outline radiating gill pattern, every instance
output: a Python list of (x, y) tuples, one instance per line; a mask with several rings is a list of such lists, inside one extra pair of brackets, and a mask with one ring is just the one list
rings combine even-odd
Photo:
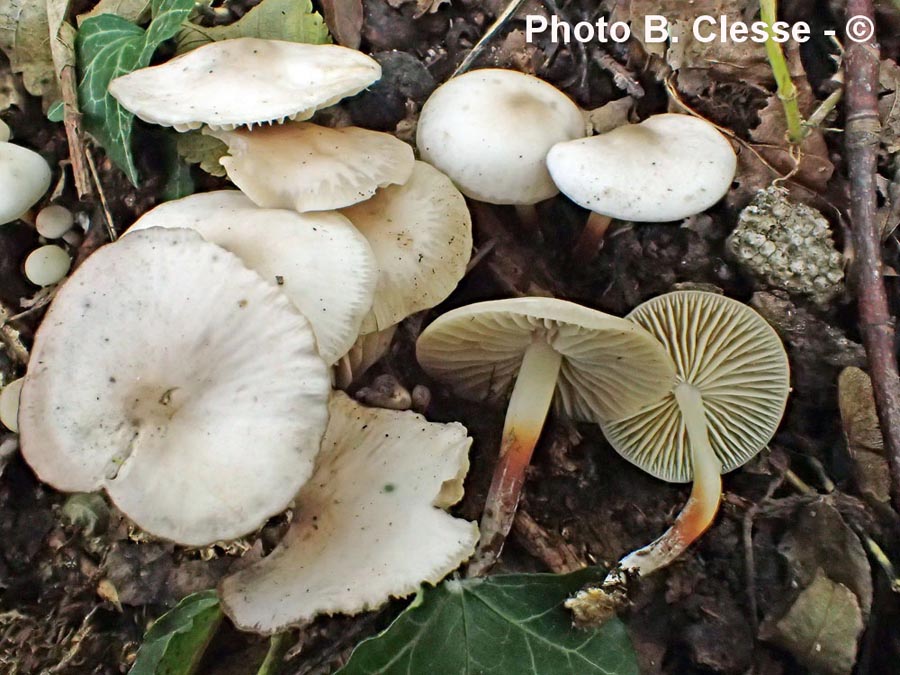
[[(782, 416), (789, 388), (787, 358), (780, 340), (770, 326), (748, 307), (727, 297), (698, 292), (687, 291), (665, 295), (644, 304), (627, 317), (652, 333), (665, 347), (675, 363), (678, 381), (690, 384), (700, 390), (705, 408), (710, 442), (722, 464), (723, 473), (743, 465), (773, 436)], [(687, 432), (673, 394), (669, 394), (665, 400), (634, 415), (604, 425), (604, 431), (613, 446), (626, 458), (653, 475), (671, 482), (688, 482), (693, 475)]]
[(431, 374), (454, 383), (454, 389), (461, 396), (474, 400), (502, 400), (510, 393), (521, 364), (523, 352), (534, 339), (544, 339), (563, 356), (554, 404), (557, 410), (574, 419), (593, 422), (623, 416), (663, 397), (675, 380), (668, 357), (651, 336), (622, 319), (563, 301), (555, 301), (550, 309), (543, 298), (523, 298), (518, 300), (481, 303), (476, 309), (465, 307), (442, 316), (433, 325), (442, 325), (442, 331), (425, 331), (418, 343), (419, 362)]

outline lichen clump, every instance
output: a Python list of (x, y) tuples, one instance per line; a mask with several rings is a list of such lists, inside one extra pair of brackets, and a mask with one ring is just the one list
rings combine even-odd
[(805, 295), (818, 305), (826, 305), (842, 291), (843, 271), (843, 257), (835, 248), (829, 223), (819, 211), (804, 204), (791, 202), (785, 189), (771, 187), (758, 193), (754, 200), (740, 213), (737, 226), (726, 242), (730, 253), (756, 277), (770, 287), (782, 289), (794, 294)]

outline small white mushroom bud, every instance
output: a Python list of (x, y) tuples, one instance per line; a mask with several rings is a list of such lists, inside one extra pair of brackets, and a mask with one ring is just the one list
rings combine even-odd
[(48, 239), (56, 239), (60, 238), (71, 229), (74, 223), (74, 216), (70, 210), (60, 205), (51, 205), (44, 208), (37, 214), (35, 222), (36, 228), (39, 234)]
[(0, 422), (11, 431), (18, 432), (18, 425), (17, 421), (18, 417), (19, 397), (23, 382), (21, 378), (8, 383), (0, 392)]
[(26, 278), (34, 284), (40, 286), (48, 286), (59, 282), (65, 277), (71, 266), (71, 259), (64, 249), (55, 245), (46, 245), (35, 250), (26, 258), (24, 269)]

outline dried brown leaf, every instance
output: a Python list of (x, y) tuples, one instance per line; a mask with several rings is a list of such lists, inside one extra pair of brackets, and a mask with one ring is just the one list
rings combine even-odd
[(22, 74), (26, 90), (34, 96), (45, 96), (49, 101), (58, 100), (59, 96), (53, 61), (50, 49), (50, 33), (45, 2), (39, 0), (3, 0), (0, 4), (0, 50), (6, 53), (13, 71)]
[(820, 568), (811, 584), (802, 591), (784, 617), (778, 620), (767, 620), (761, 628), (760, 637), (773, 642), (790, 651), (800, 663), (814, 672), (829, 675), (850, 675), (856, 660), (858, 639), (863, 629), (862, 614), (856, 596), (845, 585), (831, 581)]
[(884, 455), (883, 439), (876, 411), (871, 380), (865, 372), (858, 368), (850, 367), (841, 372), (838, 382), (838, 393), (841, 418), (849, 453), (854, 465), (855, 478), (860, 491), (867, 497), (879, 503), (888, 503), (890, 499), (890, 478), (887, 460)]
[(361, 41), (361, 34), (363, 22), (363, 7), (362, 0), (322, 0), (321, 4), (326, 24), (336, 43), (349, 48), (358, 49)]
[(882, 130), (881, 142), (886, 153), (893, 154), (900, 151), (900, 95), (900, 67), (894, 60), (886, 59), (881, 62), (880, 75), (880, 85), (882, 89), (882, 96), (879, 101), (879, 113), (881, 118)]

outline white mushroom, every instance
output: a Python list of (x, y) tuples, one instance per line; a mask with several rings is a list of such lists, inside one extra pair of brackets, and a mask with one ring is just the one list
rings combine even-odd
[(27, 257), (24, 264), (24, 272), (27, 279), (37, 286), (48, 286), (59, 282), (64, 279), (71, 266), (71, 259), (64, 249), (55, 245), (45, 245), (31, 252)]
[(7, 142), (0, 142), (0, 225), (16, 220), (38, 202), (50, 186), (51, 172), (49, 165), (40, 155), (26, 148)]
[(287, 119), (306, 120), (315, 112), (363, 90), (381, 76), (380, 64), (361, 52), (335, 45), (317, 45), (253, 38), (238, 38), (209, 43), (160, 65), (141, 69), (115, 79), (109, 84), (109, 92), (125, 108), (143, 120), (182, 131), (207, 125), (216, 129), (283, 121)]
[(463, 497), (462, 481), (468, 469), (468, 450), (472, 441), (459, 423), (444, 424), (430, 423), (419, 414), (362, 407), (340, 392), (333, 394), (330, 406), (330, 420), (313, 477), (297, 494), (295, 520), (277, 548), (266, 559), (225, 579), (220, 588), (223, 608), (238, 627), (268, 634), (308, 621), (319, 614), (356, 613), (377, 608), (392, 598), (414, 594), (422, 582), (435, 584), (471, 555), (479, 535), (476, 524), (452, 517), (444, 511)]
[(466, 196), (481, 201), (496, 204), (531, 205), (556, 195), (558, 190), (546, 168), (545, 157), (554, 144), (583, 137), (587, 126), (579, 108), (564, 94), (551, 85), (535, 77), (510, 70), (485, 69), (470, 72), (451, 79), (439, 87), (423, 105), (417, 128), (417, 144), (422, 158), (446, 173)]
[(24, 380), (20, 378), (5, 385), (0, 392), (0, 422), (11, 431), (18, 432), (18, 414), (20, 394)]
[(628, 580), (652, 573), (673, 561), (712, 524), (721, 498), (721, 474), (742, 466), (758, 453), (773, 436), (781, 420), (789, 392), (789, 363), (781, 341), (766, 321), (746, 305), (718, 294), (696, 291), (677, 291), (654, 298), (637, 307), (627, 318), (653, 334), (671, 356), (677, 372), (675, 386), (665, 398), (633, 414), (616, 418), (598, 418), (611, 445), (624, 457), (652, 475), (671, 482), (694, 481), (690, 498), (669, 530), (654, 541), (624, 557), (599, 588), (585, 589), (566, 603), (580, 623), (602, 623), (623, 603)]
[(371, 199), (343, 210), (343, 214), (357, 227), (370, 243), (379, 267), (379, 276), (371, 312), (363, 321), (361, 332), (365, 334), (385, 329), (414, 313), (435, 306), (450, 294), (464, 275), (471, 255), (472, 244), (471, 217), (463, 197), (446, 175), (424, 162), (416, 162), (412, 176), (406, 184), (382, 189)]
[(10, 135), (10, 130), (7, 124), (0, 118), (0, 142), (5, 142), (9, 141)]
[(50, 239), (56, 239), (60, 238), (71, 229), (74, 223), (74, 216), (70, 210), (60, 205), (53, 204), (41, 209), (38, 213), (35, 219), (35, 228), (41, 236)]
[(238, 191), (229, 190), (198, 194), (162, 204), (144, 215), (130, 228), (129, 232), (155, 227), (187, 228), (196, 230), (206, 239), (237, 255), (249, 267), (282, 290), (311, 323), (320, 353), (327, 363), (332, 364), (350, 349), (359, 334), (361, 322), (371, 307), (378, 273), (374, 256), (368, 243), (344, 217), (337, 213), (317, 213), (299, 214), (293, 211), (260, 208)]
[(704, 211), (720, 200), (730, 187), (736, 170), (736, 156), (728, 140), (709, 123), (690, 115), (660, 114), (651, 117), (639, 124), (623, 126), (602, 135), (556, 144), (546, 157), (549, 171), (560, 190), (574, 202), (591, 211), (612, 218), (642, 222), (664, 222), (678, 220)]
[(42, 480), (63, 491), (88, 492), (105, 489), (117, 506), (146, 531), (185, 545), (203, 545), (244, 535), (286, 508), (311, 473), (327, 420), (328, 368), (318, 355), (310, 325), (276, 288), (242, 265), (238, 258), (190, 231), (156, 228), (130, 235), (93, 253), (60, 289), (37, 333), (21, 396), (19, 427), (23, 455)]
[(527, 297), (484, 302), (461, 307), (440, 316), (421, 333), (416, 346), (417, 360), (430, 375), (450, 383), (459, 395), (474, 400), (496, 400), (510, 395), (498, 459), (481, 523), (482, 539), (469, 571), (470, 575), (483, 574), (495, 561), (509, 532), (533, 451), (541, 434), (552, 401), (560, 411), (577, 420), (597, 421), (632, 414), (662, 398), (674, 383), (674, 369), (662, 346), (648, 332), (629, 321), (568, 302), (551, 298)]
[(414, 154), (410, 146), (392, 135), (355, 127), (331, 128), (309, 123), (293, 123), (253, 130), (215, 131), (208, 132), (228, 144), (229, 154), (220, 160), (232, 181), (260, 207), (293, 209), (299, 212), (332, 210), (352, 205), (372, 197), (378, 188), (407, 182), (413, 170)]

